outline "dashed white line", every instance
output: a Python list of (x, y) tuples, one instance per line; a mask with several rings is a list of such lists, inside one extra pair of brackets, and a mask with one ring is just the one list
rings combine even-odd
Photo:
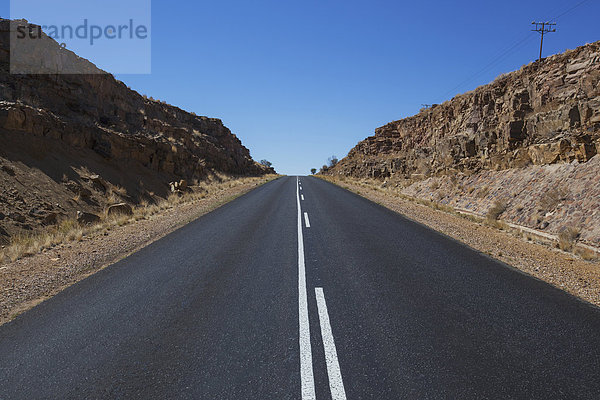
[(306, 281), (305, 268), (305, 262), (302, 227), (302, 215), (299, 192), (300, 188), (299, 181), (297, 177), (297, 217), (298, 239), (298, 282), (299, 304), (299, 336), (300, 358), (300, 371), (302, 400), (314, 400), (316, 397), (315, 393), (311, 346), (308, 310)]
[(310, 228), (310, 224), (308, 214), (309, 213), (305, 212), (304, 213), (305, 224), (307, 228)]
[(301, 200), (305, 201), (304, 200), (304, 196), (302, 195), (301, 195)]
[(317, 305), (325, 354), (327, 369), (332, 400), (346, 400), (346, 396), (341, 373), (334, 340), (332, 332), (327, 308), (322, 288), (315, 288), (315, 292), (317, 301)]

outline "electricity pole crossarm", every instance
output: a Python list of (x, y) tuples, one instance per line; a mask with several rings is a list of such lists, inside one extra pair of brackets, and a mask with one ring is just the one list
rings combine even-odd
[(539, 58), (540, 62), (542, 58), (542, 51), (543, 41), (544, 35), (545, 33), (556, 32), (556, 23), (546, 22), (537, 22), (533, 21), (531, 25), (535, 25), (535, 29), (532, 29), (532, 31), (535, 31), (541, 34), (540, 53)]

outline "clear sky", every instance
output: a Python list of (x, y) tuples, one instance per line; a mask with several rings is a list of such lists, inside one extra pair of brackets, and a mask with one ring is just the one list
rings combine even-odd
[(341, 159), (359, 141), (372, 134), (375, 128), (391, 121), (415, 114), (423, 104), (438, 103), (490, 81), (503, 72), (514, 70), (536, 58), (539, 51), (539, 34), (530, 32), (532, 20), (548, 20), (568, 11), (557, 19), (557, 31), (545, 38), (544, 55), (550, 55), (600, 39), (600, 0), (589, 0), (572, 10), (581, 0), (513, 0), (495, 1), (473, 0), (433, 1), (312, 1), (238, 1), (152, 1), (152, 72), (148, 75), (116, 75), (120, 79), (139, 92), (203, 115), (220, 118), (242, 141), (256, 160), (269, 159), (281, 174), (308, 174), (311, 167), (320, 168), (333, 153)]

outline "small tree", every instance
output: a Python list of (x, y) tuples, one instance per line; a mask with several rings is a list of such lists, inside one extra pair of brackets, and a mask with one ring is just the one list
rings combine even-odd
[(264, 159), (260, 161), (260, 164), (267, 167), (271, 167), (272, 165), (273, 164), (269, 161), (265, 159)]
[(315, 175), (314, 174), (316, 173), (317, 169), (316, 168), (312, 168), (311, 170), (311, 174)]
[(333, 155), (332, 156), (328, 158), (328, 166), (331, 167), (335, 166), (338, 162), (338, 160), (337, 156)]

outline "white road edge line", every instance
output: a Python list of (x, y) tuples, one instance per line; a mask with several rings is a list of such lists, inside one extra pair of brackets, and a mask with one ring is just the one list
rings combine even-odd
[(304, 216), (305, 222), (307, 228), (310, 228), (310, 224), (308, 214), (307, 212), (304, 212)]
[(332, 332), (327, 308), (322, 288), (317, 287), (315, 290), (321, 331), (324, 347), (327, 369), (332, 400), (346, 400), (346, 396), (339, 364), (334, 340)]
[(305, 201), (304, 200), (304, 196), (302, 195), (301, 195), (301, 200)]
[(297, 218), (298, 240), (298, 276), (299, 310), (299, 336), (300, 358), (300, 372), (302, 400), (316, 400), (314, 381), (311, 344), (308, 310), (305, 265), (305, 260), (302, 227), (302, 215), (299, 192), (299, 179), (297, 176)]

